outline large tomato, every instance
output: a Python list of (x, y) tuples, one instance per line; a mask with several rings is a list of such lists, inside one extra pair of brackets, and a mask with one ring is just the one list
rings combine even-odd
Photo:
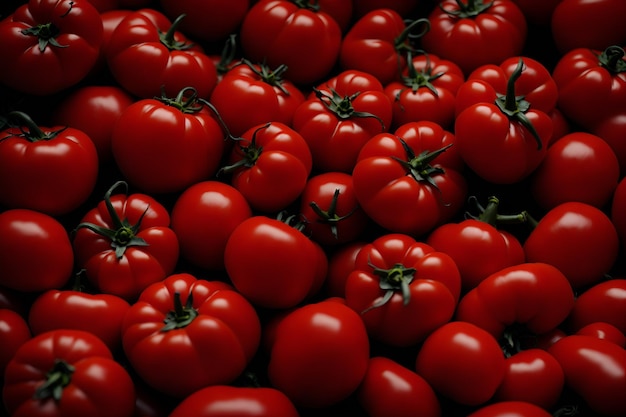
[(179, 398), (183, 398), (206, 386), (220, 384), (228, 384), (241, 374), (254, 355), (259, 345), (261, 332), (259, 317), (250, 303), (230, 286), (220, 281), (207, 281), (186, 273), (171, 275), (165, 279), (146, 288), (124, 317), (121, 330), (124, 353), (132, 367), (148, 385), (163, 393)]
[(103, 38), (103, 27), (98, 10), (87, 0), (31, 0), (21, 5), (11, 14), (0, 21), (0, 41), (3, 63), (0, 67), (0, 82), (23, 93), (38, 95), (46, 95), (59, 92), (80, 82), (89, 72), (96, 63)]
[(626, 303), (623, 302), (626, 298), (626, 278), (614, 278), (599, 282), (579, 294), (567, 322), (570, 332), (573, 333), (578, 331), (585, 326), (597, 322), (604, 322), (613, 325), (626, 335)]
[(60, 329), (43, 333), (32, 338), (20, 346), (7, 366), (4, 376), (3, 398), (6, 409), (13, 417), (33, 417), (85, 415), (97, 417), (130, 417), (134, 415), (135, 407), (135, 392), (133, 382), (127, 370), (113, 358), (112, 354), (104, 342), (90, 332), (76, 330)]

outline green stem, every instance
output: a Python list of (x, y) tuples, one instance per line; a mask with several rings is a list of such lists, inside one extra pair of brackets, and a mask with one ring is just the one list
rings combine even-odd
[(42, 400), (51, 398), (58, 402), (61, 400), (63, 389), (70, 384), (75, 368), (68, 363), (60, 359), (56, 359), (52, 369), (46, 374), (46, 379), (42, 385), (38, 386), (34, 393), (33, 398), (37, 400)]
[(330, 225), (331, 232), (334, 238), (338, 240), (338, 230), (337, 226), (340, 221), (345, 219), (352, 215), (356, 209), (356, 208), (352, 210), (344, 216), (339, 216), (336, 212), (336, 208), (338, 200), (340, 193), (340, 189), (336, 188), (334, 192), (333, 197), (327, 210), (323, 210), (315, 201), (311, 201), (309, 204), (318, 217), (316, 222), (318, 222)]
[(49, 140), (55, 138), (60, 133), (64, 131), (66, 127), (55, 131), (45, 132), (34, 122), (30, 116), (23, 112), (19, 111), (13, 111), (8, 113), (3, 122), (10, 127), (17, 127), (20, 131), (20, 135), (12, 135), (22, 137), (31, 142), (35, 142), (43, 140)]
[(403, 305), (408, 305), (410, 301), (410, 283), (414, 280), (416, 268), (407, 268), (403, 265), (399, 263), (395, 264), (392, 268), (388, 269), (379, 268), (374, 265), (368, 259), (368, 264), (372, 269), (372, 273), (380, 278), (379, 286), (381, 290), (385, 291), (384, 296), (379, 300), (374, 302), (367, 308), (360, 313), (363, 314), (373, 309), (381, 307), (387, 303), (391, 299), (395, 292), (401, 291), (403, 299)]
[(170, 50), (185, 50), (189, 49), (194, 46), (194, 44), (175, 40), (175, 35), (181, 22), (186, 15), (185, 14), (181, 14), (174, 20), (168, 30), (164, 33), (159, 31), (160, 42), (164, 45)]
[(160, 330), (161, 332), (165, 332), (186, 327), (197, 317), (198, 311), (193, 306), (193, 293), (190, 291), (185, 305), (182, 304), (180, 292), (175, 292), (173, 295), (173, 299), (174, 309), (169, 312), (164, 320), (164, 325)]
[(598, 57), (599, 62), (602, 67), (605, 68), (612, 73), (615, 74), (626, 72), (626, 61), (624, 60), (625, 52), (623, 48), (619, 46), (614, 45), (606, 48)]

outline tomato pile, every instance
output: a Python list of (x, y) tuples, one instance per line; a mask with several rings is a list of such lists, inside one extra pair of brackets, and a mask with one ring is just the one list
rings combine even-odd
[(62, 416), (142, 417), (239, 416), (491, 417), (568, 415), (617, 417), (626, 415), (626, 29), (624, 0), (123, 0), (32, 0), (2, 2), (0, 17), (0, 355), (1, 414), (13, 417)]

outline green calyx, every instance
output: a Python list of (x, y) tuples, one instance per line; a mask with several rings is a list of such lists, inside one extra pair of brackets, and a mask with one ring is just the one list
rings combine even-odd
[(415, 276), (416, 268), (407, 268), (403, 265), (399, 263), (395, 264), (392, 268), (388, 269), (378, 268), (369, 261), (368, 264), (372, 269), (372, 273), (380, 278), (379, 286), (381, 290), (385, 291), (383, 297), (374, 302), (360, 314), (363, 314), (373, 309), (378, 308), (386, 304), (396, 292), (401, 291), (403, 299), (403, 305), (408, 305), (410, 301), (410, 285)]
[[(425, 54), (427, 61), (426, 67), (418, 72), (412, 62), (412, 54), (410, 51), (407, 55), (408, 71), (407, 76), (402, 76), (403, 83), (415, 93), (421, 88), (427, 88), (438, 98), (438, 92), (436, 87), (431, 83), (445, 74), (444, 72), (438, 72), (434, 74), (432, 72), (432, 66), (430, 65), (430, 61), (427, 54)], [(396, 94), (396, 100), (398, 100), (402, 90)]]
[(242, 63), (248, 66), (262, 81), (271, 86), (277, 88), (284, 94), (288, 96), (290, 95), (289, 91), (284, 88), (283, 84), (283, 75), (288, 69), (287, 65), (283, 64), (272, 70), (265, 64), (261, 64), (257, 66), (253, 65), (249, 60), (243, 58)]
[(376, 119), (380, 122), (382, 131), (385, 131), (385, 124), (379, 117), (371, 113), (367, 112), (356, 111), (352, 104), (353, 100), (357, 98), (362, 92), (357, 92), (349, 96), (342, 97), (337, 91), (332, 88), (329, 88), (330, 94), (317, 88), (313, 88), (317, 98), (323, 103), (326, 108), (340, 119), (345, 120), (355, 117), (360, 118), (366, 118), (370, 117)]
[(238, 146), (242, 158), (231, 165), (220, 168), (217, 174), (218, 176), (224, 173), (230, 173), (241, 168), (250, 168), (254, 166), (261, 155), (263, 151), (263, 147), (257, 145), (256, 141), (257, 135), (260, 130), (268, 128), (272, 123), (268, 123), (258, 128), (253, 133), (250, 142), (242, 138), (231, 138), (236, 141), (236, 146)]
[(175, 292), (173, 295), (174, 309), (169, 312), (164, 320), (164, 326), (159, 330), (162, 332), (166, 332), (171, 330), (183, 328), (189, 325), (198, 315), (198, 311), (193, 306), (193, 293), (190, 291), (185, 305), (182, 304), (180, 292)]
[(20, 134), (12, 134), (6, 137), (0, 139), (1, 140), (10, 137), (21, 137), (31, 142), (35, 142), (43, 140), (49, 140), (54, 138), (64, 131), (67, 127), (54, 131), (44, 132), (32, 119), (32, 118), (25, 113), (20, 111), (12, 111), (7, 114), (7, 116), (2, 118), (0, 125), (20, 129)]
[(52, 369), (46, 373), (46, 379), (42, 385), (38, 386), (34, 393), (33, 398), (37, 400), (43, 400), (51, 398), (58, 402), (61, 399), (64, 388), (70, 384), (75, 368), (63, 360), (57, 359)]
[(406, 153), (407, 157), (406, 159), (401, 159), (394, 156), (393, 158), (405, 167), (410, 175), (418, 182), (426, 182), (438, 190), (439, 189), (432, 177), (435, 175), (442, 174), (445, 172), (443, 168), (439, 167), (434, 167), (430, 164), (435, 158), (452, 146), (452, 144), (450, 144), (434, 151), (425, 151), (416, 156), (413, 150), (403, 139), (398, 137)]
[(309, 204), (317, 216), (316, 221), (320, 223), (329, 225), (333, 236), (336, 239), (338, 239), (338, 230), (337, 226), (339, 222), (349, 217), (353, 213), (355, 209), (354, 209), (344, 216), (339, 216), (336, 212), (336, 207), (339, 195), (340, 195), (340, 189), (335, 189), (331, 202), (327, 210), (323, 210), (315, 201), (311, 201)]
[(444, 8), (440, 2), (439, 7), (447, 14), (456, 18), (462, 19), (465, 18), (473, 18), (479, 15), (487, 10), (493, 5), (493, 1), (487, 2), (482, 1), (484, 0), (467, 0), (465, 3), (461, 0), (455, 0), (458, 6), (458, 10), (451, 11)]
[(197, 113), (203, 108), (203, 102), (199, 98), (196, 89), (192, 87), (185, 87), (179, 91), (179, 93), (173, 98), (167, 97), (163, 91), (161, 97), (154, 97), (159, 101), (171, 107), (173, 107), (186, 114)]
[(602, 67), (605, 68), (612, 73), (615, 74), (626, 72), (626, 61), (624, 60), (625, 52), (623, 48), (619, 46), (613, 45), (605, 49), (598, 57), (599, 62)]
[(303, 232), (306, 226), (306, 222), (301, 216), (297, 215), (291, 215), (285, 210), (279, 212), (276, 218), (277, 220), (282, 222), (291, 227), (301, 232)]
[(498, 212), (500, 202), (498, 198), (494, 196), (490, 196), (488, 199), (488, 203), (486, 207), (481, 205), (475, 196), (470, 196), (468, 199), (471, 204), (477, 209), (479, 215), (473, 215), (468, 212), (465, 213), (465, 217), (484, 222), (496, 227), (501, 224), (517, 224), (529, 222), (529, 214), (525, 211), (518, 214), (508, 215), (503, 215)]
[(178, 41), (175, 39), (175, 35), (181, 22), (186, 15), (181, 13), (172, 23), (170, 27), (167, 32), (163, 32), (159, 30), (159, 36), (160, 42), (170, 50), (175, 50), (179, 51), (183, 50), (187, 50), (193, 47), (195, 44), (182, 41)]
[(414, 51), (413, 44), (415, 41), (425, 35), (430, 29), (430, 21), (426, 18), (422, 18), (418, 19), (405, 21), (405, 28), (394, 40), (394, 47), (398, 53), (402, 54)]
[(101, 226), (90, 223), (80, 223), (75, 229), (86, 228), (110, 240), (112, 249), (114, 248), (117, 259), (122, 259), (127, 248), (134, 246), (150, 246), (145, 240), (137, 235), (143, 218), (149, 209), (148, 205), (138, 220), (136, 224), (131, 225), (127, 218), (121, 219), (112, 204), (110, 198), (112, 193), (117, 187), (122, 186), (127, 190), (128, 184), (123, 181), (118, 181), (106, 192), (104, 199), (108, 213), (113, 223), (113, 228), (109, 229)]
[[(30, 28), (21, 30), (21, 33), (28, 36), (36, 36), (38, 39), (38, 45), (39, 51), (43, 53), (49, 45), (60, 48), (65, 48), (69, 46), (59, 44), (56, 38), (60, 33), (60, 30), (53, 23), (49, 22), (49, 23), (36, 25)], [(64, 14), (59, 17), (63, 18), (69, 14), (73, 7), (74, 3), (70, 1), (68, 10)]]
[(310, 10), (316, 12), (320, 11), (320, 7), (318, 1), (319, 0), (293, 0), (291, 1), (299, 7), (299, 8), (304, 9)]
[(529, 110), (530, 106), (529, 102), (525, 100), (523, 96), (515, 96), (515, 83), (522, 73), (524, 66), (523, 59), (520, 57), (518, 64), (513, 72), (507, 82), (507, 90), (505, 95), (498, 94), (495, 103), (503, 114), (507, 115), (509, 119), (519, 122), (523, 126), (532, 134), (537, 143), (537, 150), (542, 149), (542, 141), (530, 120), (527, 117), (525, 113)]

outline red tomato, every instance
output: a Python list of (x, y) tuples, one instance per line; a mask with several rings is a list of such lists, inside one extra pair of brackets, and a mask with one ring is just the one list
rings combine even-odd
[(624, 57), (625, 52), (622, 47), (613, 45), (603, 49), (575, 48), (561, 56), (553, 69), (552, 76), (558, 87), (559, 94), (558, 106), (562, 113), (573, 123), (588, 129), (611, 117), (621, 115), (626, 112), (626, 61)]
[(439, 7), (435, 7), (428, 17), (431, 27), (429, 31), (421, 38), (421, 44), (426, 51), (452, 61), (459, 65), (466, 75), (481, 65), (488, 64), (498, 64), (508, 57), (519, 55), (522, 51), (527, 36), (527, 24), (524, 15), (517, 5), (512, 0), (498, 0), (486, 2), (482, 0), (443, 0), (438, 2)]
[[(109, 9), (100, 13), (103, 27), (103, 38), (97, 61), (91, 70), (90, 74), (88, 75), (89, 79), (98, 79), (95, 77), (108, 77), (108, 69), (106, 61), (106, 53), (111, 35), (120, 22), (128, 15), (133, 12), (132, 10), (120, 9), (117, 7)], [(115, 0), (116, 4), (119, 0)]]
[(160, 282), (151, 285), (142, 292), (137, 302), (131, 306), (122, 323), (122, 338), (124, 351), (132, 367), (148, 385), (165, 394), (179, 398), (183, 398), (206, 386), (231, 383), (243, 371), (257, 350), (260, 340), (260, 322), (255, 310), (243, 296), (223, 282), (197, 279), (188, 273), (173, 274)]
[(618, 160), (609, 144), (598, 136), (585, 132), (573, 132), (562, 137), (548, 148), (545, 158), (531, 176), (531, 192), (534, 199), (540, 206), (547, 210), (569, 201), (575, 201), (588, 204), (601, 209), (610, 201), (617, 186), (620, 176), (620, 169)]
[(339, 58), (340, 67), (344, 70), (359, 70), (373, 75), (384, 85), (399, 79), (402, 72), (406, 65), (406, 52), (413, 50), (412, 37), (420, 35), (419, 28), (423, 34), (428, 28), (428, 22), (422, 19), (406, 22), (402, 15), (393, 9), (378, 7), (359, 18), (352, 25), (342, 40)]
[(562, 54), (577, 48), (584, 48), (601, 49), (613, 44), (622, 44), (626, 42), (626, 29), (620, 16), (626, 15), (626, 4), (620, 0), (596, 0), (592, 1), (580, 0), (562, 0), (554, 9), (551, 16), (550, 25), (552, 36), (557, 47)]
[(406, 235), (398, 234), (387, 234), (379, 237), (362, 248), (356, 256), (354, 269), (346, 279), (345, 296), (345, 304), (360, 314), (370, 336), (386, 344), (394, 346), (409, 346), (419, 344), (431, 333), (452, 318), (460, 295), (461, 287), (460, 274), (452, 258), (441, 252)]
[(577, 330), (575, 334), (582, 335), (588, 335), (609, 341), (621, 347), (626, 347), (626, 335), (615, 326), (605, 322), (594, 322), (587, 324)]
[(210, 101), (216, 108), (231, 134), (237, 137), (250, 129), (261, 124), (276, 122), (291, 126), (293, 116), (297, 107), (305, 100), (304, 94), (290, 81), (283, 77), (287, 67), (282, 65), (273, 69), (264, 64), (254, 64), (244, 59), (242, 63), (232, 66), (224, 73), (222, 78), (211, 94)]
[(391, 103), (384, 93), (382, 84), (371, 74), (355, 70), (346, 70), (314, 89), (307, 99), (295, 110), (292, 127), (301, 134), (309, 145), (313, 159), (313, 166), (317, 171), (326, 172), (336, 171), (350, 173), (354, 167), (360, 150), (367, 141), (376, 134), (387, 131), (392, 121), (392, 108)]
[(359, 252), (368, 242), (362, 240), (358, 240), (353, 242), (339, 246), (329, 253), (328, 258), (328, 272), (324, 284), (324, 293), (331, 297), (345, 298), (345, 287), (348, 276), (354, 270), (356, 258)]
[(61, 290), (53, 289), (40, 294), (34, 301), (29, 311), (28, 322), (34, 335), (38, 335), (49, 331), (63, 328), (87, 331), (99, 337), (109, 348), (113, 352), (118, 352), (121, 347), (121, 324), (124, 316), (130, 307), (128, 302), (117, 296), (106, 294), (90, 294), (77, 290)]
[(455, 155), (455, 137), (431, 122), (416, 122), (401, 127), (394, 134), (382, 133), (374, 136), (363, 146), (352, 174), (355, 194), (362, 208), (373, 221), (389, 231), (417, 236), (424, 235), (451, 219), (462, 207), (466, 197), (467, 185), (465, 178), (452, 166), (445, 165), (450, 161), (458, 161), (458, 157), (447, 159), (448, 150)]
[(599, 282), (579, 294), (568, 321), (569, 329), (573, 334), (585, 326), (597, 322), (604, 322), (613, 325), (618, 328), (621, 332), (626, 334), (626, 278), (616, 278)]
[(428, 336), (417, 354), (416, 363), (417, 373), (425, 379), (438, 394), (459, 404), (477, 406), (485, 403), (492, 398), (503, 380), (505, 372), (505, 358), (497, 341), (490, 333), (471, 323), (458, 321), (454, 321), (443, 325)]
[(438, 417), (442, 415), (439, 400), (434, 391), (426, 381), (421, 376), (390, 358), (380, 356), (370, 357), (366, 374), (356, 394), (360, 405), (366, 412), (369, 417), (387, 417), (391, 415), (395, 417), (408, 417), (418, 415), (424, 417)]
[(504, 401), (486, 405), (469, 414), (468, 417), (508, 417), (512, 416), (519, 417), (550, 417), (553, 415), (541, 407), (525, 401)]
[(614, 225), (618, 234), (622, 248), (626, 251), (626, 177), (622, 177), (614, 191), (609, 211), (610, 218)]
[(217, 172), (225, 147), (224, 135), (211, 110), (199, 99), (196, 90), (182, 89), (175, 98), (145, 99), (133, 103), (123, 111), (114, 127), (111, 140), (113, 156), (118, 167), (127, 181), (149, 193), (164, 193), (179, 192), (199, 181), (207, 180)]
[(466, 79), (463, 72), (454, 62), (442, 59), (435, 55), (429, 54), (421, 54), (410, 59), (413, 64), (402, 72), (402, 81), (396, 81), (386, 84), (385, 92), (393, 105), (393, 126), (397, 128), (404, 124), (412, 122), (425, 120), (434, 122), (447, 129), (452, 128), (455, 112), (456, 92)]
[(614, 226), (607, 215), (598, 208), (584, 203), (574, 202), (566, 202), (555, 207), (546, 213), (534, 228), (523, 245), (527, 261), (547, 263), (557, 267), (567, 277), (574, 289), (580, 289), (598, 282), (610, 270), (617, 259), (619, 250), (619, 240)]
[(547, 410), (556, 405), (562, 394), (564, 386), (564, 373), (557, 359), (545, 350), (537, 348), (523, 350), (507, 358), (505, 362), (505, 375), (493, 398), (497, 401), (521, 401), (533, 404)]
[(365, 328), (358, 314), (339, 301), (327, 300), (301, 306), (288, 313), (277, 325), (271, 346), (268, 373), (269, 380), (272, 385), (286, 394), (297, 406), (317, 409), (333, 405), (347, 398), (358, 388), (366, 373), (369, 361), (370, 346)]
[(626, 177), (626, 143), (623, 139), (626, 135), (626, 111), (605, 118), (590, 128), (590, 132), (600, 137), (609, 144), (618, 159), (620, 167), (620, 178)]
[[(88, 0), (31, 0), (16, 9), (12, 14), (0, 21), (0, 42), (3, 46), (2, 51), (3, 65), (0, 66), (0, 82), (20, 92), (42, 96), (59, 92), (76, 84), (85, 77), (96, 63), (103, 38), (103, 25), (98, 11)], [(45, 68), (45, 76), (40, 72)]]
[(224, 252), (227, 240), (232, 232), (240, 223), (253, 215), (250, 206), (240, 191), (230, 185), (216, 181), (202, 181), (191, 186), (181, 193), (176, 200), (171, 211), (171, 226), (179, 240), (181, 257), (192, 264), (201, 268), (213, 270), (220, 270), (224, 268)]
[(4, 404), (10, 415), (17, 417), (42, 417), (54, 415), (87, 415), (97, 417), (132, 417), (134, 412), (135, 398), (134, 384), (126, 369), (114, 359), (106, 344), (96, 336), (88, 332), (77, 330), (60, 329), (43, 333), (22, 344), (6, 368), (3, 391)]
[(73, 245), (77, 266), (84, 269), (88, 280), (101, 292), (118, 296), (130, 301), (135, 300), (142, 290), (151, 284), (160, 281), (173, 272), (179, 257), (179, 247), (177, 237), (170, 227), (170, 216), (164, 206), (148, 195), (138, 193), (111, 195), (121, 186), (126, 186), (125, 182), (118, 182), (109, 189), (100, 203), (85, 214), (76, 228), (73, 238)]
[(436, 228), (428, 235), (426, 243), (438, 251), (446, 253), (453, 258), (460, 272), (463, 290), (468, 290), (475, 287), (488, 276), (506, 267), (517, 265), (525, 262), (525, 254), (521, 243), (513, 234), (498, 228), (498, 223), (504, 220), (510, 221), (511, 217), (521, 219), (521, 215), (501, 215), (497, 213), (499, 204), (499, 200), (495, 197), (490, 197), (488, 205), (484, 208), (477, 203), (481, 212), (478, 216), (468, 218), (458, 223), (446, 223)]
[(182, 400), (173, 410), (169, 417), (187, 417), (191, 416), (198, 417), (299, 417), (299, 413), (293, 404), (283, 392), (271, 387), (241, 387), (222, 385), (214, 385), (200, 389)]
[(10, 208), (22, 208), (35, 210), (55, 216), (67, 214), (76, 209), (88, 199), (96, 185), (99, 165), (97, 152), (94, 144), (86, 133), (73, 127), (39, 127), (27, 114), (20, 112), (12, 112), (7, 116), (10, 127), (0, 132), (0, 204)]
[(286, 78), (299, 85), (304, 85), (318, 82), (331, 72), (338, 58), (342, 35), (340, 26), (332, 17), (314, 5), (310, 6), (309, 2), (295, 2), (283, 0), (260, 0), (250, 8), (243, 20), (240, 30), (241, 45), (245, 56), (254, 62), (266, 62), (270, 67), (275, 68), (282, 64), (287, 65)]
[(312, 156), (306, 141), (300, 134), (285, 124), (278, 122), (272, 122), (267, 124), (254, 126), (244, 132), (242, 136), (238, 138), (228, 159), (228, 165), (221, 168), (220, 173), (232, 173), (230, 184), (241, 192), (253, 210), (266, 213), (275, 213), (287, 208), (290, 204), (296, 201), (303, 191), (312, 168)]
[(133, 98), (122, 89), (116, 86), (105, 86), (87, 85), (75, 90), (63, 99), (55, 108), (52, 117), (52, 121), (55, 125), (68, 126), (79, 130), (87, 134), (96, 147), (100, 167), (105, 169), (112, 161), (111, 139), (114, 125), (123, 111), (134, 102)]
[(561, 339), (549, 348), (548, 352), (554, 356), (563, 368), (565, 379), (565, 384), (582, 397), (591, 410), (599, 413), (605, 416), (618, 417), (626, 414), (626, 398), (624, 394), (626, 390), (626, 350), (612, 342), (592, 336), (576, 335), (570, 335)]
[[(224, 254), (224, 263), (226, 271), (234, 287), (256, 306), (277, 309), (291, 308), (318, 292), (322, 286), (327, 272), (327, 258), (321, 247), (302, 233), (300, 223), (293, 216), (273, 218), (262, 215), (257, 215), (242, 221), (232, 232), (226, 244)], [(298, 279), (293, 279), (296, 272)]]
[(250, 6), (250, 0), (208, 0), (160, 0), (159, 3), (167, 16), (173, 21), (179, 16), (184, 14), (186, 16), (180, 24), (180, 30), (191, 38), (207, 42), (218, 41), (225, 39), (232, 33), (236, 32), (244, 18)]
[(28, 341), (32, 337), (30, 328), (25, 319), (18, 313), (12, 310), (5, 308), (0, 308), (0, 340), (2, 340), (0, 347), (0, 375), (4, 376), (4, 372), (7, 365), (13, 357), (22, 344)]
[(63, 287), (70, 278), (74, 264), (74, 254), (69, 236), (62, 224), (53, 217), (37, 211), (25, 209), (10, 209), (0, 213), (0, 280), (0, 285), (16, 291), (35, 292)]
[(324, 246), (334, 246), (355, 241), (364, 235), (369, 224), (369, 219), (358, 204), (355, 194), (351, 175), (340, 172), (325, 172), (309, 178), (300, 197), (300, 215), (306, 220), (305, 231), (313, 240)]
[(217, 82), (217, 72), (213, 62), (200, 45), (190, 42), (187, 37), (177, 29), (185, 15), (180, 15), (172, 22), (163, 14), (155, 9), (142, 8), (131, 13), (122, 20), (110, 36), (106, 52), (106, 58), (110, 71), (114, 78), (123, 88), (139, 98), (149, 98), (163, 94), (169, 97), (175, 96), (182, 89), (191, 87), (195, 89), (199, 97), (208, 98)]

